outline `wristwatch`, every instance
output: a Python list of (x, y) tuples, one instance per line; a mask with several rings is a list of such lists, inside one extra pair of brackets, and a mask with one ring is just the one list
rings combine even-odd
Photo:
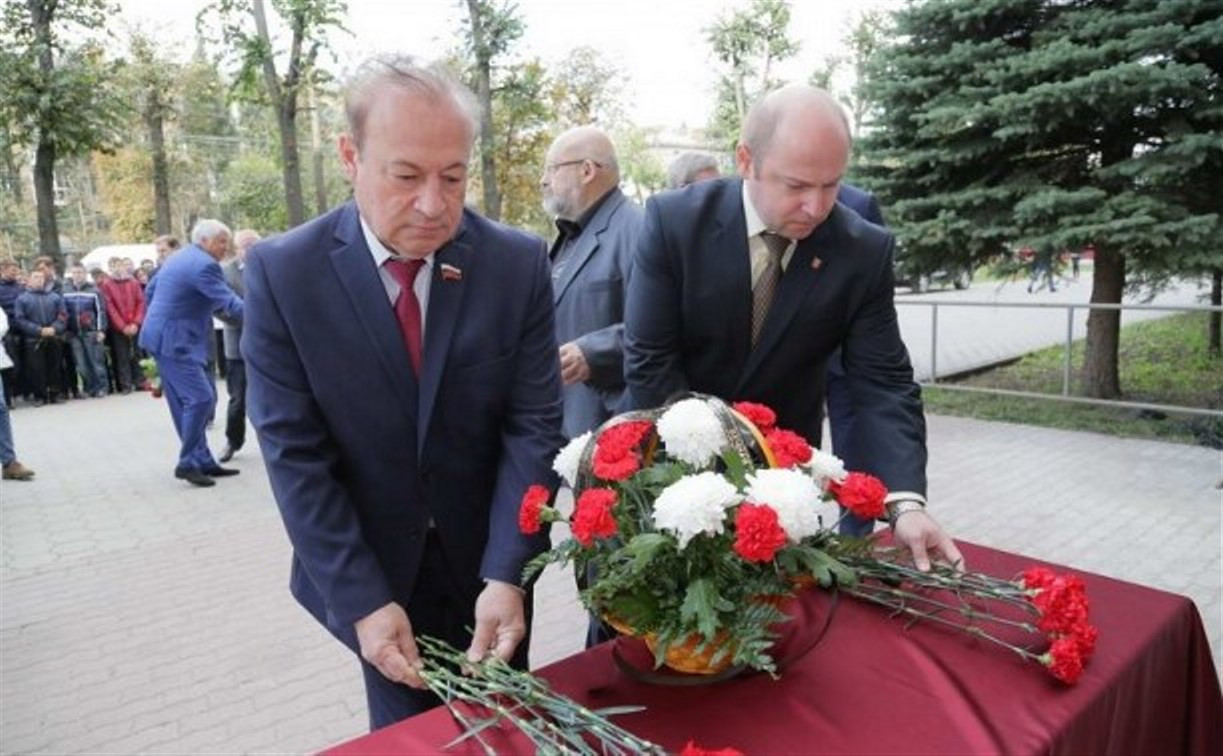
[(919, 500), (911, 499), (903, 499), (886, 503), (887, 519), (890, 527), (894, 528), (899, 517), (908, 512), (924, 510), (925, 504)]

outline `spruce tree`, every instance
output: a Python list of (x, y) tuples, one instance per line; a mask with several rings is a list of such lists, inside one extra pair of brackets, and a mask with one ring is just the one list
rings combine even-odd
[[(1091, 302), (1118, 303), (1127, 284), (1157, 283), (1173, 275), (1223, 268), (1223, 222), (1223, 102), (1220, 98), (1220, 70), (1223, 65), (1223, 0), (929, 0), (897, 12), (894, 41), (879, 52), (870, 71), (868, 96), (877, 106), (875, 128), (863, 141), (859, 156), (868, 185), (881, 195), (910, 255), (925, 265), (979, 264), (1022, 246), (1079, 249), (1090, 243), (1096, 251)], [(1082, 387), (1089, 396), (1112, 398), (1120, 395), (1117, 364), (1119, 312), (1095, 309), (1090, 316)]]

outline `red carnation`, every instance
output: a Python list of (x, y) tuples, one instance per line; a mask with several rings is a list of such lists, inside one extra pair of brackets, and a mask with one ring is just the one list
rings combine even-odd
[(1083, 671), (1083, 659), (1078, 645), (1074, 639), (1069, 637), (1065, 637), (1054, 640), (1049, 651), (1040, 659), (1056, 678), (1068, 684), (1073, 684), (1078, 681)]
[(745, 417), (763, 433), (774, 427), (776, 420), (776, 413), (766, 405), (744, 401), (733, 403), (733, 409)]
[(1093, 655), (1098, 635), (1097, 629), (1089, 624), (1083, 622), (1073, 628), (1070, 637), (1073, 638), (1077, 645), (1081, 656), (1085, 663)]
[(601, 480), (612, 481), (618, 481), (628, 479), (640, 468), (640, 462), (636, 453), (630, 449), (614, 446), (606, 446), (601, 443), (597, 446), (592, 462), (592, 469), (595, 476)]
[(810, 461), (812, 454), (812, 450), (803, 437), (791, 431), (775, 428), (765, 433), (765, 441), (772, 452), (776, 461), (777, 466), (781, 468), (790, 468)]
[(1056, 576), (1050, 569), (1043, 567), (1031, 567), (1023, 572), (1022, 583), (1025, 588), (1032, 589), (1042, 589), (1048, 587), (1054, 580)]
[(746, 561), (763, 563), (771, 561), (778, 550), (787, 543), (787, 537), (779, 522), (776, 512), (769, 506), (746, 503), (738, 508), (735, 517), (736, 540), (733, 547), (735, 552)]
[(548, 489), (541, 485), (532, 485), (526, 491), (521, 502), (519, 514), (519, 526), (521, 531), (526, 534), (534, 534), (539, 532), (541, 526), (543, 509), (547, 506), (550, 495)]
[(585, 490), (578, 498), (575, 507), (575, 511), (570, 524), (574, 537), (585, 547), (590, 547), (596, 538), (605, 538), (613, 536), (617, 533), (617, 525), (610, 511), (616, 503), (616, 493), (609, 489), (599, 488)]
[(603, 431), (599, 436), (597, 441), (598, 445), (629, 449), (633, 449), (640, 445), (653, 428), (653, 424), (649, 421), (628, 421), (619, 423)]
[(742, 752), (732, 748), (726, 748), (713, 750), (700, 747), (693, 740), (689, 740), (678, 756), (743, 756)]
[(829, 490), (841, 505), (860, 518), (871, 520), (883, 517), (886, 511), (885, 500), (888, 492), (886, 486), (877, 478), (868, 474), (857, 472), (850, 472), (842, 482), (830, 481)]
[(1083, 581), (1074, 574), (1054, 576), (1053, 580), (1039, 590), (1032, 598), (1032, 602), (1040, 612), (1038, 627), (1052, 636), (1071, 634), (1078, 626), (1086, 624), (1089, 606)]
[(602, 480), (613, 481), (626, 480), (640, 469), (640, 458), (637, 448), (652, 429), (652, 423), (648, 421), (628, 421), (612, 426), (599, 435), (592, 461), (592, 468), (595, 476)]

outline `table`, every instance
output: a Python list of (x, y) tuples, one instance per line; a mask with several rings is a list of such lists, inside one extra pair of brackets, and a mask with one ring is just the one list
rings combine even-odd
[[(786, 668), (778, 681), (757, 673), (706, 687), (663, 687), (634, 682), (614, 665), (610, 642), (536, 671), (559, 691), (591, 707), (631, 704), (645, 705), (646, 711), (615, 718), (622, 726), (677, 753), (690, 738), (705, 748), (733, 747), (747, 754), (883, 753), (1223, 754), (1223, 697), (1197, 607), (1184, 597), (1079, 571), (1087, 585), (1092, 621), (1100, 630), (1096, 653), (1077, 686), (1065, 687), (1036, 664), (960, 633), (925, 623), (907, 627), (878, 608), (845, 596), (836, 603), (829, 629), (817, 645)], [(434, 753), (462, 731), (443, 707), (329, 749), (332, 755)], [(1016, 575), (1037, 560), (960, 542), (971, 569), (999, 576)], [(821, 623), (833, 601), (826, 592), (812, 591), (802, 598), (793, 631)], [(532, 753), (525, 739), (499, 735), (492, 741), (499, 753)], [(447, 753), (481, 753), (470, 741)]]

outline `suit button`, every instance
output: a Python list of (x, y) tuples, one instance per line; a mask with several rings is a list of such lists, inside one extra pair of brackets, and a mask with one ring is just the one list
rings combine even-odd
[(422, 483), (427, 484), (431, 481), (432, 474), (431, 470), (427, 468), (421, 468), (419, 471), (419, 476)]

